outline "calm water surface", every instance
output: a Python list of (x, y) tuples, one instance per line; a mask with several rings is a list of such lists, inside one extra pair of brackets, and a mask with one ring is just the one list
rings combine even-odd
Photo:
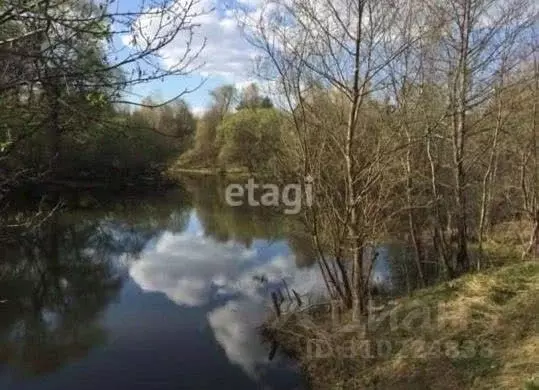
[[(270, 310), (268, 294), (284, 282), (300, 293), (315, 297), (322, 293), (322, 284), (313, 260), (313, 253), (306, 235), (295, 218), (262, 208), (232, 208), (225, 205), (222, 187), (210, 180), (187, 180), (182, 188), (152, 199), (100, 203), (98, 210), (60, 215), (36, 231), (21, 237), (16, 243), (0, 248), (0, 389), (28, 390), (63, 389), (307, 389), (295, 364), (278, 353), (272, 360), (268, 359), (270, 346), (262, 342), (256, 330)], [(400, 256), (401, 250), (387, 247), (375, 267), (374, 279), (388, 291), (410, 289), (412, 269), (395, 268), (391, 259)]]

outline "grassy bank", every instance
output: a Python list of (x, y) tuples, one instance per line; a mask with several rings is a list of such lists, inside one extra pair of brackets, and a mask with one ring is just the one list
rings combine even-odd
[(257, 178), (271, 177), (272, 176), (270, 172), (250, 172), (247, 168), (233, 167), (224, 169), (217, 167), (192, 168), (180, 167), (176, 165), (168, 169), (167, 174), (173, 178), (181, 176), (223, 176), (237, 180), (247, 179), (252, 177)]
[(174, 167), (169, 169), (169, 173), (173, 175), (176, 174), (184, 174), (205, 175), (216, 175), (220, 173), (218, 169), (216, 168), (186, 168)]
[(287, 315), (268, 325), (268, 330), (286, 350), (299, 360), (313, 389), (539, 389), (539, 262), (518, 262), (509, 250), (495, 248), (490, 255), (494, 266), (484, 271), (466, 275), (460, 278), (415, 292), (410, 296), (396, 300), (374, 310), (370, 321), (352, 321), (347, 312), (336, 317), (326, 305)]

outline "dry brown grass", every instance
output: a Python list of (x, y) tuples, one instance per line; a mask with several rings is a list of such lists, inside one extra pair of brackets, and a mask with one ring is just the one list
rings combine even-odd
[[(420, 308), (430, 308), (431, 317), (423, 317), (409, 323), (399, 320), (408, 326), (392, 326), (388, 319), (374, 329), (364, 332), (365, 321), (351, 321), (350, 314), (345, 312), (337, 321), (332, 322), (329, 307), (319, 306), (315, 313), (307, 311), (292, 314), (270, 326), (279, 341), (299, 358), (315, 389), (535, 389), (533, 383), (539, 376), (539, 262), (528, 262), (514, 264), (482, 273), (471, 274), (450, 282), (417, 292), (410, 297), (395, 302), (383, 312), (391, 311), (397, 319), (403, 319), (411, 313), (421, 313)], [(377, 354), (374, 347), (382, 340), (392, 346), (389, 354)], [(372, 346), (369, 357), (360, 346), (368, 345)]]
[(495, 225), (489, 235), (489, 240), (495, 243), (520, 246), (524, 247), (528, 243), (532, 227), (529, 220), (516, 220), (500, 223)]

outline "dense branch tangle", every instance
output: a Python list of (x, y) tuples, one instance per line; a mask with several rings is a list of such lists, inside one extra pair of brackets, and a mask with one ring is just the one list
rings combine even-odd
[[(415, 251), (419, 274), (423, 275), (420, 262), (426, 260), (422, 242), (430, 235), (441, 265), (450, 277), (470, 268), (468, 242), (474, 238), (476, 220), (481, 226), (479, 235), (483, 236), (485, 217), (471, 201), (478, 187), (486, 189), (482, 210), (492, 207), (495, 166), (502, 129), (496, 123), (497, 111), (489, 108), (505, 85), (500, 75), (529, 60), (532, 50), (523, 38), (534, 33), (530, 29), (536, 10), (524, 0), (508, 3), (499, 1), (457, 0), (442, 3), (426, 0), (390, 1), (269, 0), (261, 13), (244, 12), (240, 15), (249, 41), (262, 51), (259, 69), (263, 77), (274, 82), (276, 95), (282, 97), (282, 108), (288, 111), (292, 136), (288, 139), (290, 159), (285, 165), (293, 167), (300, 178), (310, 175), (314, 180), (316, 203), (305, 215), (318, 250), (321, 268), (331, 294), (357, 313), (365, 313), (373, 254), (366, 249), (376, 247), (384, 233), (400, 213), (406, 216)], [(486, 169), (477, 164), (487, 147)], [(489, 137), (486, 143), (481, 137), (487, 133)]]

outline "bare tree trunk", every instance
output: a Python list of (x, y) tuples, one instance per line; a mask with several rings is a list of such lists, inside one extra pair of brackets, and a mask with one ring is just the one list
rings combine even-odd
[(457, 249), (456, 260), (458, 272), (461, 273), (465, 271), (469, 268), (469, 260), (467, 248), (467, 228), (466, 205), (466, 196), (465, 192), (466, 180), (464, 167), (465, 139), (466, 141), (467, 123), (468, 95), (470, 78), (469, 71), (469, 42), (471, 30), (471, 0), (464, 0), (462, 4), (462, 14), (458, 15), (459, 23), (458, 23), (460, 37), (459, 42), (459, 52), (458, 65), (455, 74), (453, 84), (452, 104), (453, 128), (453, 153), (454, 189), (456, 213), (457, 243)]
[(454, 271), (449, 260), (450, 260), (450, 254), (448, 249), (448, 245), (445, 239), (445, 232), (442, 226), (441, 212), (440, 207), (440, 197), (438, 193), (438, 178), (436, 164), (432, 152), (432, 137), (429, 130), (426, 135), (426, 144), (427, 154), (430, 166), (430, 170), (431, 178), (430, 176), (431, 191), (433, 203), (434, 215), (434, 232), (433, 241), (439, 257), (449, 278), (454, 277)]
[(532, 167), (533, 171), (531, 187), (530, 202), (528, 209), (532, 217), (532, 222), (533, 226), (528, 245), (522, 256), (524, 258), (531, 255), (533, 253), (537, 254), (539, 243), (539, 155), (537, 137), (537, 117), (538, 111), (537, 109), (539, 89), (539, 65), (536, 58), (534, 64), (534, 83), (532, 117), (531, 134), (531, 145)]
[(533, 255), (535, 256), (537, 254), (539, 245), (539, 212), (538, 212), (535, 217), (534, 226), (533, 224), (532, 233), (531, 231), (529, 242), (523, 254), (523, 258)]
[(417, 229), (416, 220), (413, 205), (413, 198), (412, 193), (413, 185), (411, 161), (411, 138), (409, 133), (407, 130), (407, 137), (408, 143), (406, 155), (406, 198), (408, 213), (409, 230), (415, 253), (415, 262), (418, 273), (420, 285), (423, 287), (425, 286), (425, 280), (422, 268), (422, 262), (424, 261), (424, 257), (421, 243), (420, 234)]
[(496, 123), (493, 136), (492, 143), (487, 168), (482, 181), (482, 190), (481, 197), (480, 216), (478, 230), (478, 244), (479, 256), (477, 262), (477, 269), (481, 269), (482, 264), (484, 234), (486, 222), (488, 218), (488, 212), (490, 209), (490, 205), (492, 194), (492, 187), (494, 174), (496, 169), (495, 165), (496, 161), (495, 157), (497, 153), (499, 135), (502, 124), (502, 111), (503, 107), (502, 98), (502, 92), (504, 84), (503, 76), (504, 72), (502, 68), (501, 75), (501, 79), (499, 87), (500, 92), (496, 98), (497, 102)]
[(352, 251), (353, 273), (352, 289), (353, 297), (353, 312), (355, 316), (362, 314), (366, 311), (365, 298), (366, 289), (364, 285), (363, 256), (363, 249), (362, 240), (358, 231), (358, 222), (357, 203), (355, 187), (356, 173), (353, 151), (358, 112), (362, 102), (362, 90), (360, 90), (360, 52), (362, 40), (362, 18), (364, 6), (364, 0), (358, 0), (358, 14), (357, 27), (355, 39), (354, 67), (352, 94), (352, 99), (349, 109), (345, 150), (346, 175), (347, 191), (347, 207), (349, 207), (350, 217), (348, 228), (348, 233)]

